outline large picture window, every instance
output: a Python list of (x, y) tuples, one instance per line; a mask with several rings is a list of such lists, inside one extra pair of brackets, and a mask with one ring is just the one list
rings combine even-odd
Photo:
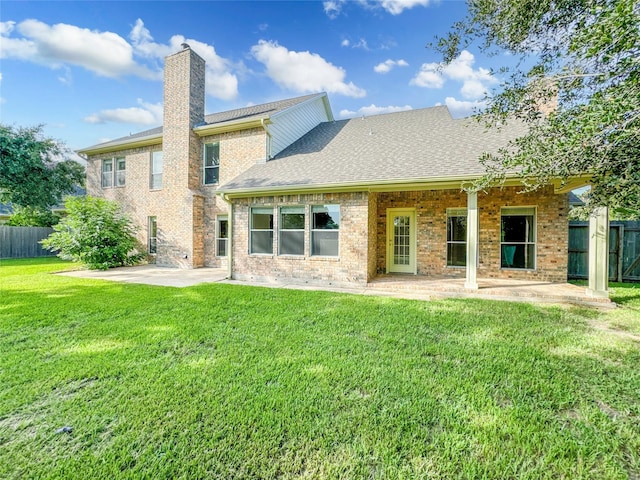
[(219, 142), (209, 143), (204, 145), (204, 161), (203, 184), (208, 185), (217, 184), (219, 180)]
[(228, 244), (228, 216), (218, 216), (217, 219), (216, 244), (216, 256), (223, 257), (227, 256)]
[(304, 255), (305, 215), (305, 206), (293, 206), (289, 207), (280, 207), (279, 235), (279, 255)]
[(250, 241), (250, 254), (273, 254), (273, 208), (257, 207), (251, 208)]
[(467, 225), (467, 213), (466, 209), (447, 209), (447, 266), (456, 267), (461, 267), (466, 266)]
[(535, 208), (529, 207), (508, 207), (501, 210), (501, 268), (530, 269), (535, 269), (536, 239), (536, 215)]
[(151, 166), (150, 183), (150, 189), (162, 189), (163, 158), (163, 151), (152, 152)]
[(311, 255), (324, 256), (338, 256), (339, 252), (340, 205), (317, 205), (311, 207), (312, 222), (311, 237)]

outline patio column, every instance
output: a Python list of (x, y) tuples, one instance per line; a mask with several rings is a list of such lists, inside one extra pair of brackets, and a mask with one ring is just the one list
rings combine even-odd
[(607, 207), (598, 207), (591, 213), (589, 221), (589, 263), (587, 295), (592, 297), (609, 298), (608, 285), (609, 255), (609, 226), (608, 211)]
[(477, 264), (478, 260), (477, 256), (478, 248), (479, 224), (479, 219), (477, 203), (477, 191), (469, 191), (467, 194), (467, 223), (466, 238), (467, 242), (466, 247), (466, 275), (465, 288), (478, 290), (477, 275)]

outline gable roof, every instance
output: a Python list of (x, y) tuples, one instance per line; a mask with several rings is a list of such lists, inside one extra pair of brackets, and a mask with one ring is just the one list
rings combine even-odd
[(408, 185), (419, 183), (439, 184), (456, 183), (459, 188), (461, 181), (477, 179), (485, 172), (478, 159), (484, 152), (495, 152), (510, 140), (525, 133), (524, 126), (515, 124), (489, 130), (474, 119), (453, 119), (445, 106), (322, 123), (267, 163), (255, 165), (220, 188), (220, 192), (237, 195), (245, 193), (299, 191), (318, 189), (339, 189), (372, 188), (385, 189), (385, 185)]
[[(254, 121), (266, 120), (275, 115), (304, 102), (320, 97), (326, 97), (326, 93), (316, 93), (292, 98), (256, 105), (205, 115), (204, 122), (196, 126), (194, 130), (220, 125), (233, 125), (237, 123), (246, 123)], [(162, 126), (147, 130), (78, 150), (77, 153), (86, 154), (93, 154), (161, 143), (163, 130)]]

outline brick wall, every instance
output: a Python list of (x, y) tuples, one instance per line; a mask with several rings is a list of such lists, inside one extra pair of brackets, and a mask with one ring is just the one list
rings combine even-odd
[[(244, 198), (234, 200), (233, 236), (233, 265), (234, 277), (239, 279), (278, 282), (318, 283), (342, 285), (365, 284), (368, 279), (368, 255), (369, 197), (368, 193), (356, 193), (292, 195)], [(316, 257), (310, 255), (310, 206), (323, 204), (339, 204), (341, 213), (339, 240), (339, 257)], [(278, 255), (278, 207), (304, 205), (306, 210), (305, 241), (305, 252), (303, 256)], [(251, 206), (268, 206), (274, 208), (274, 255), (259, 255), (249, 254), (249, 214)]]
[[(480, 224), (478, 277), (526, 279), (559, 282), (566, 282), (568, 255), (567, 251), (568, 233), (568, 195), (554, 195), (552, 186), (535, 192), (521, 193), (519, 188), (511, 187), (502, 189), (491, 189), (487, 194), (478, 193), (479, 220)], [(377, 248), (377, 270), (381, 273), (386, 270), (386, 208), (415, 208), (417, 228), (417, 274), (424, 275), (465, 278), (465, 268), (446, 266), (446, 230), (447, 208), (466, 208), (466, 193), (456, 190), (423, 191), (383, 193), (378, 195), (377, 224), (378, 243)], [(537, 208), (537, 217), (536, 270), (504, 269), (500, 268), (500, 208), (508, 206), (531, 206)]]

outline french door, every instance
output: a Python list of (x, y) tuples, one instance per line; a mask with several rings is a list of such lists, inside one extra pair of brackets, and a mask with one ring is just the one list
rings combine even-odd
[(387, 272), (392, 273), (416, 273), (416, 217), (414, 209), (387, 209)]

